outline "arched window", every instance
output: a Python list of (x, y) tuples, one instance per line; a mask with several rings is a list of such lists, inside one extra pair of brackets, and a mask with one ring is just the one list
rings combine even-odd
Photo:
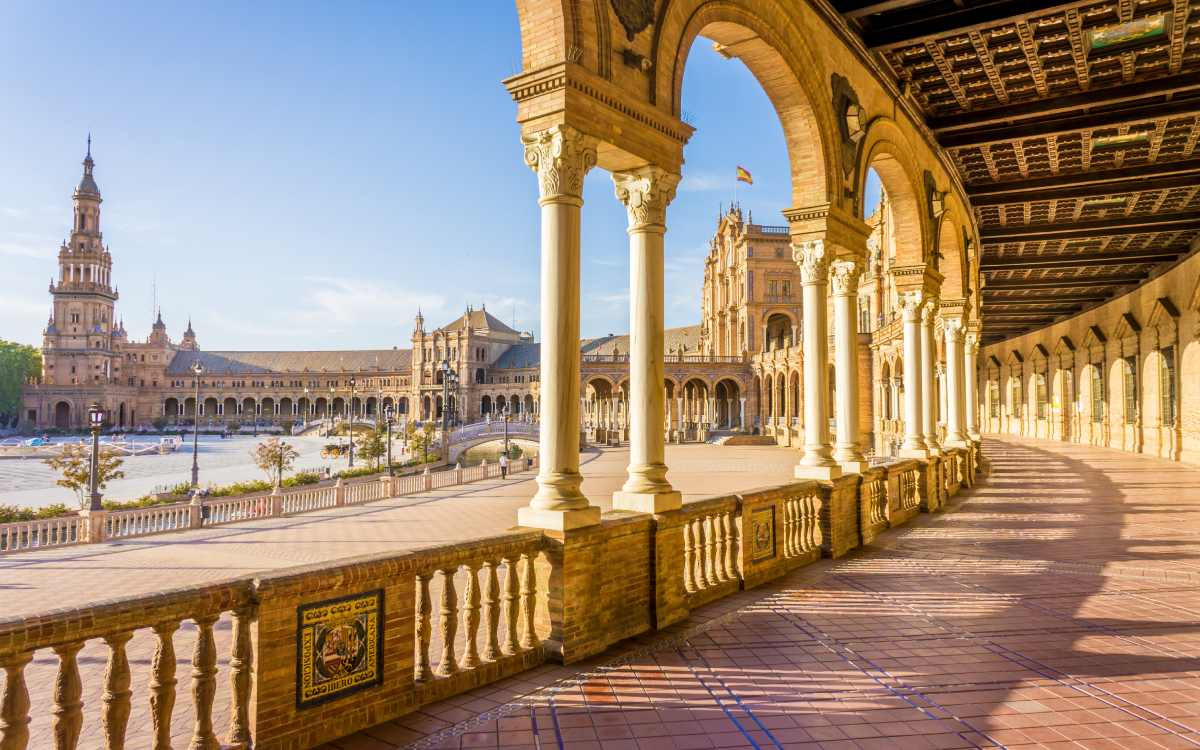
[(1103, 421), (1105, 413), (1105, 408), (1106, 400), (1104, 390), (1104, 382), (1103, 373), (1100, 367), (1093, 365), (1091, 369), (1091, 396), (1092, 418), (1092, 423), (1099, 423)]
[(1170, 346), (1160, 350), (1160, 405), (1161, 423), (1163, 427), (1174, 427), (1177, 419), (1177, 397), (1175, 371), (1175, 346)]
[(1035, 377), (1036, 419), (1043, 420), (1047, 418), (1047, 396), (1046, 379), (1044, 374), (1038, 373)]
[(1122, 359), (1124, 399), (1124, 419), (1126, 424), (1132, 424), (1136, 422), (1138, 417), (1138, 387), (1136, 369), (1136, 359), (1133, 355)]

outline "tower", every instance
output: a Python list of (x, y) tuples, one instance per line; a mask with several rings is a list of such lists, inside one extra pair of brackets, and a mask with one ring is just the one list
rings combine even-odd
[(108, 248), (104, 246), (100, 223), (102, 197), (94, 178), (89, 134), (87, 153), (83, 162), (83, 175), (73, 194), (73, 225), (69, 240), (63, 242), (58, 253), (58, 280), (51, 282), (49, 290), (53, 301), (53, 314), (44, 333), (45, 376), (48, 382), (56, 384), (93, 385), (110, 382), (119, 367), (119, 355), (114, 349), (114, 312), (118, 295), (111, 282), (112, 260)]

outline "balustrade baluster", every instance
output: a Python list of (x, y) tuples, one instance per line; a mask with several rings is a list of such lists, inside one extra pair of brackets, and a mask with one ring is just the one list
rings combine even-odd
[(498, 659), (500, 654), (498, 641), (499, 607), (499, 587), (495, 561), (488, 560), (483, 563), (484, 578), (483, 603), (483, 618), (485, 631), (485, 645), (482, 659), (492, 661)]
[(105, 675), (104, 692), (102, 698), (104, 709), (102, 717), (103, 730), (109, 750), (122, 750), (125, 745), (125, 738), (128, 720), (130, 714), (131, 678), (125, 647), (132, 635), (131, 631), (108, 635), (104, 639), (109, 648), (109, 655)]
[(721, 514), (712, 516), (712, 527), (714, 538), (714, 548), (713, 571), (715, 580), (719, 583), (725, 582), (724, 569), (723, 563), (725, 543), (723, 526), (721, 523)]
[(684, 586), (686, 593), (694, 593), (698, 590), (694, 575), (694, 558), (695, 554), (691, 520), (687, 520), (682, 524), (683, 544), (683, 566)]
[(77, 661), (77, 654), (83, 645), (82, 641), (55, 646), (54, 650), (59, 660), (59, 668), (54, 689), (53, 728), (56, 750), (73, 750), (77, 747), (83, 720), (81, 695), (82, 687)]
[(519, 557), (510, 557), (504, 558), (505, 569), (504, 592), (503, 596), (504, 606), (504, 618), (505, 622), (503, 648), (504, 653), (515, 654), (518, 650), (518, 619), (519, 597), (518, 571)]
[(194, 731), (189, 750), (218, 750), (219, 743), (213, 730), (212, 709), (216, 689), (217, 657), (212, 627), (219, 617), (215, 614), (206, 614), (192, 618), (199, 628), (193, 654), (192, 690), (195, 714)]
[(815, 495), (807, 497), (807, 511), (809, 522), (809, 530), (808, 551), (819, 549), (823, 542), (823, 533), (820, 522), (820, 507), (821, 501), (820, 497)]
[(457, 670), (457, 665), (455, 657), (455, 639), (457, 632), (457, 595), (454, 579), (457, 567), (447, 567), (442, 570), (442, 590), (440, 600), (440, 623), (442, 643), (441, 657), (436, 670), (437, 675), (445, 677), (455, 674)]
[(782, 504), (783, 515), (782, 536), (783, 557), (788, 558), (795, 556), (797, 552), (795, 541), (798, 522), (796, 504), (793, 498), (786, 498)]
[(694, 558), (693, 571), (696, 588), (699, 591), (707, 588), (706, 579), (704, 573), (704, 537), (703, 518), (695, 518), (691, 523), (694, 542)]
[(424, 681), (432, 678), (432, 672), (430, 666), (430, 652), (432, 632), (432, 607), (430, 589), (431, 574), (416, 574), (417, 594), (417, 622), (416, 626), (417, 642), (417, 648), (414, 667), (416, 681)]
[(171, 733), (172, 713), (176, 698), (176, 658), (173, 641), (173, 637), (180, 624), (172, 621), (155, 626), (154, 631), (157, 637), (157, 647), (153, 658), (149, 685), (151, 716), (155, 737), (154, 750), (171, 750)]
[(231, 692), (230, 723), (226, 743), (232, 745), (250, 746), (251, 738), (249, 727), (249, 703), (250, 699), (253, 655), (253, 646), (251, 636), (251, 626), (254, 615), (253, 607), (247, 606), (234, 610), (232, 617), (232, 650), (229, 663)]
[(707, 587), (711, 587), (715, 586), (717, 582), (714, 573), (714, 539), (712, 519), (711, 513), (703, 518), (703, 530), (705, 541), (703, 560), (704, 561), (703, 572)]
[(726, 580), (737, 580), (737, 574), (734, 561), (735, 557), (735, 546), (736, 542), (732, 512), (727, 512), (721, 515), (721, 521), (724, 527), (726, 543), (725, 550), (724, 564)]
[(462, 619), (465, 632), (465, 644), (463, 658), (460, 665), (462, 669), (469, 670), (479, 665), (479, 658), (477, 645), (478, 631), (480, 619), (480, 594), (478, 580), (478, 567), (468, 563), (465, 567), (467, 574), (466, 588), (463, 597), (463, 605)]
[(5, 671), (5, 687), (3, 697), (0, 701), (0, 750), (25, 750), (29, 737), (28, 725), (29, 721), (30, 700), (24, 677), (23, 670), (32, 657), (32, 653), (20, 653), (5, 657), (0, 663)]
[(523, 572), (521, 583), (521, 601), (524, 620), (521, 643), (522, 648), (531, 649), (538, 645), (534, 624), (534, 617), (536, 586), (536, 579), (534, 565), (534, 553), (527, 553), (521, 557)]

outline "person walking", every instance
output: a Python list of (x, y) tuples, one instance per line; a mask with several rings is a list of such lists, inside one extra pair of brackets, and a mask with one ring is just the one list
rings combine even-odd
[(506, 480), (509, 463), (508, 454), (502, 453), (499, 459), (499, 463), (501, 474), (501, 478)]

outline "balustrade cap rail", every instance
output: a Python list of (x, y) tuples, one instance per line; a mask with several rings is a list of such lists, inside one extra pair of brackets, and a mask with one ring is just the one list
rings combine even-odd
[(197, 615), (214, 614), (243, 607), (254, 602), (253, 580), (243, 574), (221, 582), (171, 589), (154, 593), (117, 597), (79, 607), (69, 606), (42, 612), (33, 617), (22, 616), (0, 619), (0, 657), (110, 635), (115, 632), (133, 630), (158, 624), (192, 619)]

